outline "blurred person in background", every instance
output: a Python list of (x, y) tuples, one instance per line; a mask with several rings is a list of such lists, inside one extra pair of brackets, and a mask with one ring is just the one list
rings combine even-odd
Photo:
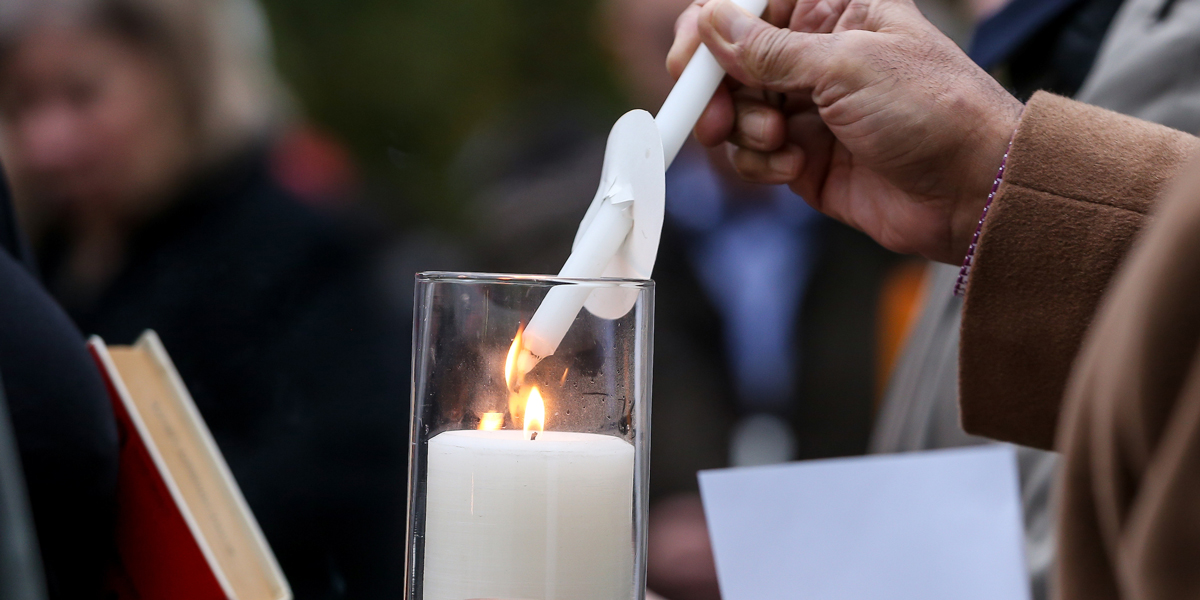
[[(1177, 75), (1200, 68), (1200, 3), (1159, 0), (1015, 0), (981, 21), (970, 47), (969, 56), (996, 76), (1023, 102), (1039, 88), (1191, 132), (1200, 131), (1200, 84)], [(898, 452), (962, 446), (992, 442), (964, 433), (960, 425), (958, 398), (958, 356), (963, 299), (954, 293), (960, 267), (933, 263), (925, 293), (927, 303), (897, 365), (870, 444), (873, 452)], [(1057, 468), (1057, 454), (1021, 447), (1018, 452), (1026, 527), (1026, 554), (1036, 600), (1051, 596), (1049, 578), (1055, 558), (1053, 484)]]
[(331, 161), (312, 160), (297, 167), (296, 157), (314, 157), (314, 143), (275, 152), (290, 123), (285, 93), (274, 74), (264, 19), (252, 0), (6, 0), (0, 7), (0, 138), (21, 215), (28, 227), (46, 285), (86, 335), (97, 334), (114, 344), (131, 343), (144, 328), (156, 329), (168, 349), (299, 598), (398, 597), (402, 589), (411, 298), (397, 297), (382, 283), (381, 236), (343, 214), (319, 210), (295, 191), (340, 189), (311, 171)]

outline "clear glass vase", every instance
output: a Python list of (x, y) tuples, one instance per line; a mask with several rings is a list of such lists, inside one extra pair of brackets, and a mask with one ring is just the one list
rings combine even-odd
[[(583, 280), (511, 275), (432, 272), (417, 275), (414, 338), (406, 596), (407, 600), (642, 600), (645, 587), (645, 549), (653, 314), (653, 281), (600, 279)], [(520, 334), (551, 288), (573, 286), (559, 292), (622, 295), (633, 307), (620, 318), (606, 320), (581, 309), (555, 353), (533, 364), (522, 360)]]

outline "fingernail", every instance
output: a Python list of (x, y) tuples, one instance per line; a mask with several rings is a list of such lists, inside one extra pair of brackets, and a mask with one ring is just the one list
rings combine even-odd
[(765, 142), (768, 120), (767, 116), (758, 111), (747, 112), (743, 117), (739, 126), (744, 134), (753, 139)]
[(768, 164), (771, 170), (782, 175), (792, 176), (797, 169), (799, 158), (795, 152), (787, 151), (778, 151), (770, 155)]
[(712, 14), (711, 22), (718, 34), (727, 41), (733, 44), (737, 44), (746, 38), (755, 24), (755, 18), (729, 0), (718, 0)]

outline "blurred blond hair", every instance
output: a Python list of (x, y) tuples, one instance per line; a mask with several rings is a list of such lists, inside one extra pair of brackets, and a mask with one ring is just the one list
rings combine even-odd
[(269, 30), (263, 12), (255, 0), (1, 0), (0, 5), (0, 60), (19, 44), (24, 35), (43, 25), (77, 25), (113, 34), (162, 60), (179, 85), (194, 138), (195, 158), (202, 162), (213, 162), (270, 136), (291, 113), (290, 97), (274, 69)]

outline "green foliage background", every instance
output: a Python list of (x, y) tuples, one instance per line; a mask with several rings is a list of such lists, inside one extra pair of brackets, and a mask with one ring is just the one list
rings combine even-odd
[(596, 0), (262, 0), (274, 33), (278, 66), (300, 100), (307, 117), (340, 137), (352, 150), (367, 181), (370, 196), (396, 219), (453, 228), (459, 221), (462, 203), (447, 180), (447, 168), (469, 133), (535, 100), (545, 102), (561, 97), (586, 106), (601, 116), (619, 116), (621, 107), (596, 33)]

